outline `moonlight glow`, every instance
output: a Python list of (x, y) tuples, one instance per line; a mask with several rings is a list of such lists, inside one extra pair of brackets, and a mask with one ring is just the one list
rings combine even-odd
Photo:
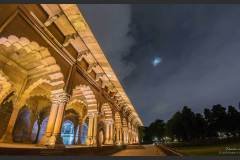
[(152, 62), (153, 66), (155, 67), (161, 63), (162, 59), (159, 57), (155, 57)]

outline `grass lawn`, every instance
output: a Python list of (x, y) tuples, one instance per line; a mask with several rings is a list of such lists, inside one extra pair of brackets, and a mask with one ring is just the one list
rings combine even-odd
[[(207, 155), (211, 155), (216, 156), (220, 155), (227, 156), (227, 155), (234, 156), (239, 156), (240, 154), (240, 143), (233, 143), (231, 144), (223, 144), (207, 146), (195, 146), (177, 147), (172, 147), (173, 149), (182, 154), (187, 156), (202, 155), (202, 156)], [(230, 148), (231, 150), (226, 149), (226, 147)]]

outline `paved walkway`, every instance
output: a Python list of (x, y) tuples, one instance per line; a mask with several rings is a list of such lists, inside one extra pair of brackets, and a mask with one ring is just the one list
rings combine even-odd
[[(0, 148), (28, 148), (35, 149), (44, 148), (42, 149), (46, 148), (44, 149), (48, 148), (46, 146), (42, 146), (34, 144), (30, 144), (16, 143), (0, 143)], [(65, 148), (89, 148), (89, 146), (83, 145), (65, 145)], [(110, 146), (108, 145), (107, 145), (105, 146)]]
[(114, 154), (111, 156), (166, 156), (166, 155), (163, 151), (156, 147), (152, 145), (130, 145), (126, 148), (128, 149), (125, 149)]

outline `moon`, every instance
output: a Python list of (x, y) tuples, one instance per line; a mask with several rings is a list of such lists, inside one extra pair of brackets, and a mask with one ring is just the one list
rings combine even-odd
[(161, 57), (154, 57), (153, 62), (152, 60), (152, 65), (155, 67), (159, 65), (162, 61)]

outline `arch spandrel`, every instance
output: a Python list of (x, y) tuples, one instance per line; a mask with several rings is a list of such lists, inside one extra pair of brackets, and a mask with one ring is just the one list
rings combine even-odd
[[(85, 119), (90, 113), (96, 113), (97, 111), (97, 101), (93, 92), (89, 86), (85, 85), (79, 85), (75, 87), (72, 92), (72, 95), (69, 102), (67, 106), (72, 106), (77, 103), (82, 106), (83, 106), (84, 116), (81, 118)], [(76, 106), (75, 108), (78, 110), (80, 108)]]
[(113, 119), (113, 115), (112, 110), (109, 104), (108, 103), (104, 103), (101, 107), (101, 111), (100, 112), (104, 115), (104, 119), (110, 121)]
[(79, 118), (84, 119), (86, 117), (87, 113), (87, 105), (80, 100), (76, 99), (74, 100), (69, 100), (71, 101), (67, 104), (66, 109), (67, 110), (71, 110), (71, 109), (75, 111), (79, 116)]
[(12, 85), (8, 78), (3, 72), (3, 71), (0, 70), (0, 105), (1, 103), (7, 95), (11, 92), (12, 88)]
[(122, 121), (121, 123), (121, 117), (119, 112), (115, 112), (114, 121), (116, 127), (121, 127), (122, 123), (121, 125)]
[(123, 128), (124, 127), (128, 127), (127, 121), (126, 118), (123, 118), (122, 123)]

